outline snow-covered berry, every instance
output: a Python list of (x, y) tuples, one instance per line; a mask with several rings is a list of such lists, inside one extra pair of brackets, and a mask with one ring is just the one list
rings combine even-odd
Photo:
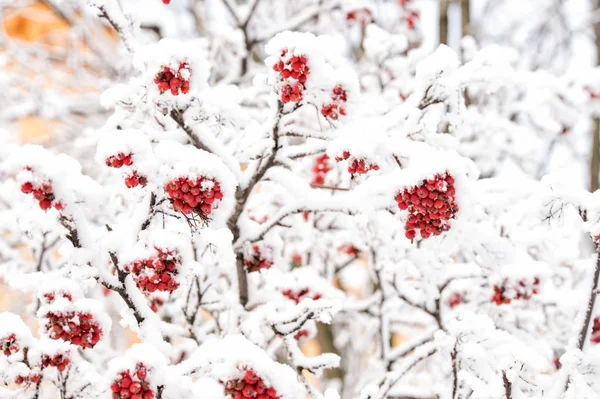
[(34, 184), (33, 182), (27, 181), (21, 185), (21, 192), (28, 194), (32, 194), (34, 198), (38, 201), (39, 207), (43, 210), (49, 210), (52, 206), (59, 211), (63, 209), (63, 205), (62, 202), (56, 200), (56, 199), (52, 185), (50, 181), (46, 181), (40, 184)]
[(180, 62), (177, 71), (168, 66), (163, 66), (161, 71), (157, 73), (154, 79), (154, 83), (157, 84), (158, 90), (162, 93), (170, 91), (172, 95), (176, 96), (180, 94), (187, 94), (190, 89), (190, 84), (191, 70), (187, 62)]
[(249, 272), (254, 272), (259, 271), (263, 269), (267, 269), (271, 267), (273, 263), (272, 258), (272, 252), (271, 248), (264, 245), (258, 244), (254, 244), (247, 247), (245, 252), (243, 261), (244, 265)]
[(310, 73), (310, 69), (308, 65), (308, 59), (303, 55), (295, 55), (291, 52), (287, 50), (282, 50), (280, 60), (273, 65), (273, 70), (279, 73), (279, 77), (283, 84), (281, 85), (280, 100), (284, 103), (293, 102), (298, 103), (302, 101), (305, 84)]
[(120, 168), (123, 166), (131, 166), (133, 163), (132, 158), (132, 154), (130, 153), (126, 154), (122, 153), (118, 153), (118, 154), (107, 157), (105, 160), (106, 165), (113, 168)]
[(600, 317), (595, 317), (593, 320), (591, 338), (590, 336), (590, 341), (596, 344), (600, 342)]
[(331, 170), (330, 161), (329, 163), (330, 157), (326, 154), (322, 154), (315, 159), (315, 162), (312, 168), (313, 175), (312, 184), (315, 185), (324, 185), (325, 181), (326, 174)]
[(68, 353), (57, 353), (53, 355), (44, 355), (42, 358), (42, 368), (52, 367), (56, 367), (59, 372), (65, 371), (69, 365), (71, 361)]
[(365, 174), (372, 170), (379, 170), (379, 164), (369, 162), (366, 158), (358, 158), (351, 155), (350, 151), (343, 151), (341, 155), (336, 156), (336, 161), (340, 162), (348, 159), (348, 172), (352, 175), (358, 175)]
[(164, 188), (171, 200), (174, 209), (185, 214), (195, 213), (203, 217), (208, 217), (218, 205), (223, 196), (219, 182), (213, 179), (201, 176), (197, 178), (187, 177), (180, 177), (172, 180), (165, 184)]
[(11, 334), (6, 337), (2, 338), (0, 341), (0, 348), (5, 356), (9, 356), (13, 354), (18, 352), (20, 349), (19, 344), (18, 346), (17, 338), (15, 334)]
[(498, 305), (509, 304), (511, 303), (511, 299), (505, 296), (506, 289), (504, 286), (500, 286), (494, 285), (493, 289), (494, 293), (491, 299), (492, 302)]
[(116, 380), (114, 380), (110, 387), (112, 394), (112, 398), (117, 399), (122, 399), (126, 398), (133, 399), (151, 399), (155, 398), (156, 393), (152, 388), (147, 380), (148, 374), (148, 368), (142, 363), (137, 363), (135, 370), (126, 370), (121, 372)]
[(133, 275), (138, 288), (146, 293), (151, 293), (156, 291), (167, 292), (171, 292), (178, 288), (179, 284), (175, 279), (178, 273), (178, 267), (181, 263), (181, 259), (176, 250), (168, 250), (156, 248), (156, 256), (135, 261), (124, 266), (125, 270)]
[(344, 105), (347, 100), (347, 91), (340, 85), (333, 88), (331, 96), (331, 102), (322, 105), (321, 110), (321, 114), (325, 117), (333, 120), (337, 120), (340, 115), (345, 116), (346, 114), (346, 109)]
[(74, 311), (57, 312), (49, 311), (43, 316), (47, 319), (47, 323), (45, 327), (48, 332), (51, 339), (62, 339), (70, 342), (75, 345), (85, 348), (92, 348), (97, 344), (101, 337), (103, 332), (99, 324), (91, 313), (86, 312)]
[(245, 399), (249, 398), (266, 399), (277, 399), (280, 397), (277, 392), (273, 387), (267, 385), (261, 377), (256, 374), (253, 370), (245, 367), (241, 367), (243, 374), (243, 376), (223, 382), (226, 394), (227, 394), (233, 399)]
[(321, 294), (313, 292), (309, 288), (305, 288), (296, 290), (290, 289), (289, 288), (282, 291), (282, 295), (293, 301), (297, 304), (304, 299), (311, 298), (309, 299), (317, 300), (321, 298)]
[(447, 298), (447, 303), (450, 308), (454, 308), (465, 302), (465, 300), (463, 296), (460, 292), (454, 292)]
[(431, 179), (423, 180), (421, 184), (410, 189), (406, 188), (402, 193), (398, 193), (395, 199), (400, 210), (408, 210), (409, 216), (405, 226), (405, 234), (408, 239), (412, 239), (416, 237), (417, 230), (420, 231), (421, 238), (426, 239), (432, 235), (440, 235), (441, 233), (450, 229), (449, 220), (453, 218), (458, 209), (455, 199), (454, 179), (450, 174), (438, 175)]

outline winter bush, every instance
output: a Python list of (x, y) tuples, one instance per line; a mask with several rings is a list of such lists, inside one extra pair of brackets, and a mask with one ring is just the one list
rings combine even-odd
[[(0, 398), (84, 398), (177, 399), (182, 398), (333, 399), (600, 398), (600, 314), (594, 309), (600, 273), (600, 212), (598, 193), (588, 193), (575, 182), (548, 175), (553, 151), (566, 151), (580, 124), (596, 114), (600, 81), (594, 69), (575, 76), (521, 68), (515, 51), (496, 45), (480, 49), (472, 38), (464, 38), (462, 60), (446, 45), (430, 53), (421, 44), (418, 1), (263, 0), (147, 1), (47, 1), (62, 13), (87, 49), (87, 59), (76, 60), (75, 83), (96, 74), (99, 106), (87, 107), (83, 123), (74, 107), (81, 95), (43, 86), (43, 103), (59, 121), (77, 120), (78, 137), (46, 147), (5, 142), (0, 151), (0, 274), (10, 287), (33, 295), (21, 314), (0, 313)], [(33, 106), (18, 104), (24, 95), (17, 84), (0, 97), (0, 104), (13, 112), (0, 113), (6, 130), (14, 129), (14, 116)], [(93, 35), (97, 28), (115, 30), (120, 45), (109, 57), (105, 43)], [(0, 71), (0, 81), (11, 81), (18, 70)], [(308, 352), (309, 342), (320, 346), (317, 355)], [(21, 248), (32, 248), (32, 259), (22, 256)], [(127, 337), (133, 333), (138, 341), (132, 347)], [(20, 6), (0, 3), (7, 11)]]

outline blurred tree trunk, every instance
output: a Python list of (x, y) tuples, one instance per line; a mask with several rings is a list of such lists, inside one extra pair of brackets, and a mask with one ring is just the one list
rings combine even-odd
[[(600, 157), (600, 118), (595, 117), (593, 121), (593, 128), (592, 132), (593, 136), (591, 153), (590, 172), (590, 191), (595, 192), (599, 187)], [(600, 65), (600, 21), (594, 23), (594, 27), (597, 55), (597, 65)], [(600, 0), (596, 0), (596, 9), (600, 8)]]
[[(471, 20), (471, 13), (470, 0), (460, 0), (461, 14), (461, 38), (469, 35), (470, 26)], [(466, 87), (464, 93), (465, 106), (469, 106), (471, 104), (471, 100)], [(461, 57), (464, 63), (464, 56), (461, 45)]]
[(440, 0), (439, 11), (439, 44), (443, 44), (448, 45), (448, 16), (449, 0)]
[(470, 0), (460, 0), (461, 12), (461, 27), (462, 37), (466, 37), (469, 33), (470, 25)]

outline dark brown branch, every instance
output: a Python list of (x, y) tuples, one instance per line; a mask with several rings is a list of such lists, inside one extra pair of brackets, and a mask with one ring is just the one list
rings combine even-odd
[(456, 342), (453, 349), (451, 353), (452, 369), (452, 376), (453, 380), (452, 389), (452, 394), (451, 399), (455, 399), (456, 397), (458, 385), (458, 367), (457, 352), (457, 348), (458, 342)]
[(598, 285), (600, 277), (600, 248), (596, 247), (597, 253), (597, 258), (594, 273), (593, 281), (589, 298), (587, 304), (584, 322), (579, 333), (578, 344), (578, 349), (583, 350), (583, 348), (587, 339), (587, 335), (589, 330), (592, 315), (597, 295), (598, 295)]
[(66, 228), (68, 232), (66, 237), (72, 244), (76, 248), (81, 248), (81, 245), (78, 232), (74, 225), (73, 220), (61, 214), (59, 220), (62, 226)]
[[(255, 186), (264, 176), (269, 168), (273, 167), (279, 148), (279, 124), (283, 110), (283, 103), (278, 100), (278, 106), (272, 130), (273, 145), (270, 153), (263, 164), (259, 166), (258, 170), (251, 179), (248, 185), (245, 189), (238, 188), (235, 195), (236, 203), (234, 212), (228, 221), (228, 226), (233, 236), (234, 243), (239, 239), (240, 235), (238, 221), (243, 212), (248, 199)], [(239, 250), (236, 256), (236, 267), (238, 282), (239, 300), (244, 307), (248, 301), (248, 294), (247, 277), (243, 262), (243, 254)]]
[(149, 211), (148, 216), (141, 226), (141, 230), (145, 230), (150, 224), (152, 218), (156, 212), (155, 211), (156, 199), (156, 195), (153, 191), (151, 194), (149, 205)]
[(109, 252), (110, 257), (114, 265), (117, 272), (117, 277), (122, 286), (114, 286), (106, 282), (101, 280), (101, 283), (107, 288), (118, 293), (132, 311), (136, 320), (139, 326), (145, 321), (144, 317), (138, 312), (137, 308), (130, 297), (125, 287), (125, 279), (128, 274), (119, 268), (119, 260), (114, 252)]
[(171, 118), (175, 121), (182, 130), (186, 133), (188, 137), (192, 142), (195, 147), (208, 152), (211, 152), (198, 138), (191, 128), (185, 124), (181, 111), (176, 109), (172, 109), (170, 113)]
[(512, 384), (508, 379), (505, 371), (502, 371), (503, 384), (505, 389), (505, 395), (506, 399), (512, 399)]

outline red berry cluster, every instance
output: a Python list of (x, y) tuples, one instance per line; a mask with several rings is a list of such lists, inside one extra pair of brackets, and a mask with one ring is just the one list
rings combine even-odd
[(181, 262), (181, 258), (177, 254), (176, 250), (169, 251), (156, 248), (157, 256), (148, 259), (138, 260), (125, 266), (125, 270), (133, 274), (138, 288), (146, 293), (151, 293), (156, 291), (171, 292), (178, 288), (179, 284), (174, 277), (178, 274), (177, 267)]
[(15, 334), (10, 334), (10, 335), (6, 337), (0, 341), (0, 347), (2, 351), (5, 356), (9, 356), (13, 354), (18, 352), (20, 349), (17, 343), (17, 339)]
[(62, 339), (70, 342), (75, 345), (85, 348), (91, 348), (95, 346), (100, 339), (102, 332), (101, 328), (90, 313), (69, 311), (70, 312), (60, 313), (49, 312), (44, 316), (49, 319), (46, 328), (49, 332), (50, 339)]
[(303, 337), (308, 337), (310, 334), (309, 330), (303, 329), (295, 333), (293, 337), (294, 337), (294, 339), (298, 340)]
[(59, 201), (55, 201), (55, 197), (52, 186), (50, 182), (45, 182), (38, 186), (34, 186), (32, 182), (25, 182), (21, 187), (21, 191), (26, 194), (33, 194), (34, 198), (38, 200), (39, 206), (42, 210), (46, 210), (52, 207), (52, 206), (59, 211), (63, 209), (63, 204)]
[(332, 169), (329, 162), (330, 157), (326, 154), (322, 154), (316, 158), (315, 163), (312, 169), (313, 173), (313, 177), (312, 184), (315, 185), (323, 185), (325, 182), (325, 177), (327, 173)]
[(132, 158), (132, 153), (126, 154), (122, 153), (118, 153), (117, 155), (110, 156), (106, 158), (105, 162), (107, 166), (115, 168), (120, 168), (125, 165), (126, 166), (131, 166), (133, 162), (131, 156)]
[(194, 212), (202, 216), (207, 217), (217, 208), (218, 201), (224, 197), (219, 184), (216, 180), (203, 177), (196, 178), (180, 177), (169, 182), (163, 187), (172, 201), (173, 208), (177, 211), (187, 214)]
[(518, 285), (515, 289), (516, 293), (516, 299), (530, 299), (534, 295), (538, 294), (540, 281), (538, 277), (535, 277), (531, 286), (530, 286), (523, 280), (519, 281)]
[(360, 250), (356, 247), (353, 245), (349, 243), (343, 245), (338, 249), (341, 251), (349, 255), (354, 256), (358, 256), (360, 252)]
[[(106, 158), (105, 162), (107, 166), (115, 168), (120, 168), (124, 166), (131, 166), (133, 163), (132, 158), (132, 154), (117, 153), (119, 154)], [(145, 176), (139, 175), (137, 171), (133, 170), (129, 175), (125, 177), (125, 183), (128, 188), (132, 188), (140, 185), (145, 186), (147, 183), (147, 179)]]
[(157, 313), (161, 306), (164, 305), (164, 300), (161, 298), (155, 297), (151, 299), (149, 305), (152, 311), (156, 313)]
[(346, 110), (343, 105), (347, 100), (347, 95), (346, 90), (343, 89), (342, 86), (336, 86), (332, 92), (331, 98), (333, 102), (328, 104), (324, 104), (321, 109), (321, 114), (324, 116), (334, 120), (338, 119), (339, 115), (346, 116)]
[(409, 30), (413, 30), (415, 28), (416, 24), (420, 17), (419, 11), (411, 9), (406, 11), (405, 19), (407, 26)]
[(273, 67), (274, 71), (279, 72), (281, 79), (286, 83), (282, 86), (280, 100), (285, 103), (292, 102), (298, 103), (302, 101), (303, 95), (304, 85), (310, 72), (308, 65), (307, 66), (308, 61), (306, 57), (302, 55), (292, 55), (288, 54), (287, 50), (283, 50), (281, 54), (281, 58)]
[(254, 272), (259, 271), (262, 269), (269, 269), (272, 265), (272, 260), (265, 258), (263, 252), (258, 244), (254, 244), (256, 245), (252, 245), (250, 253), (245, 254), (243, 262), (245, 267), (247, 268), (248, 272)]
[(245, 399), (249, 398), (264, 399), (278, 399), (280, 398), (273, 387), (266, 386), (262, 378), (257, 375), (252, 369), (244, 369), (244, 376), (241, 378), (229, 380), (223, 383), (225, 388), (225, 392), (233, 399)]
[(291, 259), (291, 263), (293, 267), (300, 267), (302, 264), (303, 259), (301, 254), (296, 253), (294, 254), (293, 254)]
[(151, 399), (155, 398), (155, 393), (151, 388), (149, 384), (146, 380), (147, 376), (147, 369), (145, 365), (141, 363), (138, 363), (134, 372), (132, 374), (130, 370), (128, 370), (121, 372), (118, 378), (111, 384), (112, 398), (117, 399)]
[(465, 302), (465, 300), (462, 294), (458, 292), (454, 292), (448, 297), (447, 302), (450, 308), (454, 308), (459, 305)]
[(179, 68), (176, 72), (167, 66), (163, 66), (161, 71), (154, 77), (154, 83), (158, 85), (158, 90), (162, 93), (170, 90), (171, 94), (175, 96), (179, 95), (180, 93), (187, 94), (190, 89), (190, 84), (189, 77), (191, 74), (189, 66), (186, 62), (179, 63)]
[(416, 229), (420, 230), (420, 234), (423, 239), (427, 239), (432, 235), (439, 235), (443, 232), (449, 230), (448, 220), (453, 218), (458, 209), (455, 199), (454, 179), (450, 174), (442, 175), (437, 174), (433, 179), (424, 180), (421, 184), (410, 189), (406, 189), (401, 193), (397, 194), (396, 200), (400, 209), (409, 211), (409, 217), (405, 227), (405, 234), (408, 239), (413, 239), (416, 235)]
[(505, 293), (506, 289), (504, 286), (500, 286), (494, 285), (493, 290), (494, 288), (494, 293), (491, 299), (492, 302), (497, 304), (498, 305), (509, 304), (511, 303), (511, 299), (505, 296)]
[(590, 99), (595, 100), (600, 98), (600, 92), (590, 87), (585, 87), (585, 91), (587, 91), (589, 95)]
[(364, 26), (368, 24), (368, 23), (372, 21), (372, 15), (370, 10), (366, 8), (360, 8), (362, 9), (353, 10), (346, 13), (346, 20), (349, 21), (356, 21), (360, 23), (360, 24)]
[(48, 355), (44, 355), (42, 359), (42, 368), (52, 367), (56, 367), (62, 373), (69, 365), (71, 361), (67, 354), (62, 354), (58, 353), (53, 356)]
[[(519, 280), (518, 285), (514, 288), (515, 294), (515, 299), (521, 299), (526, 300), (531, 299), (532, 296), (538, 294), (540, 281), (538, 277), (535, 277), (531, 286), (530, 286), (523, 280)], [(507, 288), (507, 283), (506, 281), (500, 286), (494, 284), (494, 294), (490, 300), (498, 305), (507, 304), (511, 304), (511, 299), (505, 295)]]
[[(369, 163), (366, 159), (360, 159), (352, 157), (349, 163), (348, 168), (348, 172), (353, 175), (357, 175), (364, 174), (372, 170), (379, 170), (379, 165), (373, 163)], [(342, 161), (351, 158), (351, 155), (349, 151), (343, 151), (342, 156), (336, 156), (336, 161)]]
[(590, 339), (592, 343), (600, 343), (600, 317), (596, 317), (593, 319), (592, 332)]
[(26, 376), (18, 375), (15, 379), (15, 383), (19, 385), (26, 383), (31, 383), (36, 384), (40, 381), (41, 377), (40, 374), (35, 373), (28, 376)]
[(293, 301), (297, 304), (302, 300), (308, 298), (315, 300), (321, 299), (321, 293), (312, 293), (309, 288), (306, 288), (298, 290), (286, 289), (282, 291), (282, 294)]
[[(42, 294), (47, 301), (49, 303), (53, 302), (55, 300), (56, 294), (55, 292), (50, 292)], [(68, 301), (72, 301), (72, 295), (68, 293), (61, 293), (60, 295), (64, 298), (68, 300)]]
[(131, 174), (125, 177), (125, 185), (129, 188), (137, 187), (139, 185), (145, 186), (147, 183), (147, 179), (145, 176), (139, 175), (137, 171), (135, 169)]

